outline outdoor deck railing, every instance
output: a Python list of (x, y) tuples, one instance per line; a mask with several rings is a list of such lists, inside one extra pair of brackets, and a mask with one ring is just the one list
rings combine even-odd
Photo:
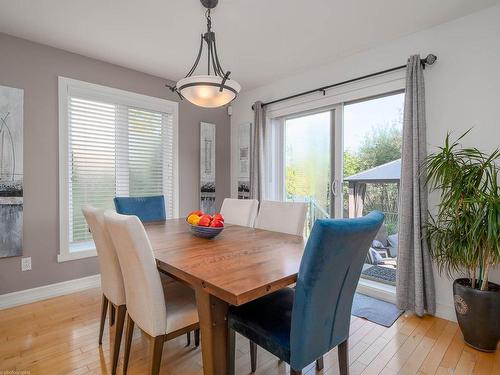
[[(303, 202), (308, 205), (308, 209), (306, 219), (305, 231), (305, 235), (308, 236), (310, 232), (315, 221), (318, 219), (330, 218), (327, 208), (322, 207), (322, 206), (314, 197), (300, 196), (289, 196), (288, 199), (290, 201), (299, 202)], [(384, 214), (385, 218), (384, 222), (388, 230), (388, 234), (393, 234), (397, 232), (398, 220), (398, 212), (390, 212), (381, 210)], [(371, 208), (367, 208), (363, 214), (366, 214), (373, 209)], [(381, 209), (379, 208), (372, 208), (374, 209)]]

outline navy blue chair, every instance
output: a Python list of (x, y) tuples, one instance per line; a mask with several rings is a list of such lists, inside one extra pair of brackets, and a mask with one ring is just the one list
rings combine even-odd
[(165, 200), (163, 195), (159, 196), (137, 197), (115, 197), (114, 202), (117, 213), (125, 215), (135, 215), (143, 222), (166, 221)]
[(319, 219), (315, 223), (305, 248), (298, 275), (296, 288), (286, 288), (244, 305), (231, 307), (228, 315), (229, 333), (228, 339), (230, 375), (234, 374), (234, 354), (235, 332), (239, 333), (284, 361), (290, 364), (292, 375), (300, 375), (304, 367), (317, 360), (320, 368), (322, 367), (322, 356), (338, 345), (340, 375), (347, 375), (349, 366), (347, 346), (353, 297), (359, 280), (366, 254), (384, 219), (384, 215), (380, 212), (375, 211), (363, 217), (351, 219)]

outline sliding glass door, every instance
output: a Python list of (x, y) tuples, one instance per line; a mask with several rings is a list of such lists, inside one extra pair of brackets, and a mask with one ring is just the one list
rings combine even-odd
[(336, 144), (339, 124), (338, 117), (340, 107), (336, 106), (326, 109), (283, 118), (279, 123), (282, 128), (281, 137), (283, 154), (282, 169), (283, 182), (282, 187), (282, 201), (305, 202), (308, 207), (305, 235), (309, 233), (316, 219), (332, 217), (338, 217), (341, 213), (342, 200), (338, 193), (339, 187), (340, 158), (336, 157), (334, 151), (338, 148)]
[(385, 213), (385, 221), (367, 255), (362, 273), (363, 278), (395, 286), (396, 277), (398, 232), (398, 197), (401, 163), (402, 129), (402, 122), (404, 102), (404, 92), (366, 100), (345, 104), (343, 112), (343, 217), (356, 217), (364, 215), (373, 210), (378, 210)]
[(332, 180), (332, 158), (331, 158), (334, 110), (329, 110), (316, 113), (312, 113), (284, 119), (284, 179), (284, 197), (286, 201), (305, 202), (308, 206), (308, 212), (306, 230), (307, 235), (315, 220), (332, 216), (332, 209), (334, 205), (331, 188)]
[(280, 166), (270, 173), (275, 184), (271, 184), (278, 193), (269, 198), (287, 201), (298, 201), (308, 203), (308, 212), (306, 230), (307, 236), (316, 219), (330, 217), (340, 218), (359, 217), (373, 210), (383, 211), (386, 217), (384, 225), (367, 255), (362, 277), (389, 284), (395, 284), (395, 271), (397, 264), (398, 197), (401, 159), (402, 121), (404, 94), (400, 92), (379, 97), (344, 103), (315, 111), (306, 112), (273, 120), (273, 154), (276, 155), (271, 164)]

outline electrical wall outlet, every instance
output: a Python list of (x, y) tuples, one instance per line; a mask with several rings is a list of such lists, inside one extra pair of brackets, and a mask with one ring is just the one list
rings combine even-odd
[(21, 259), (21, 270), (24, 271), (28, 271), (32, 269), (31, 258), (32, 257), (26, 257)]

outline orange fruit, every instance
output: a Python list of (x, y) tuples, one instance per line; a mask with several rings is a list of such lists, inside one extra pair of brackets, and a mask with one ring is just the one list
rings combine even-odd
[(200, 216), (199, 216), (196, 214), (191, 214), (187, 219), (188, 223), (192, 225), (198, 225), (198, 224), (200, 220)]

